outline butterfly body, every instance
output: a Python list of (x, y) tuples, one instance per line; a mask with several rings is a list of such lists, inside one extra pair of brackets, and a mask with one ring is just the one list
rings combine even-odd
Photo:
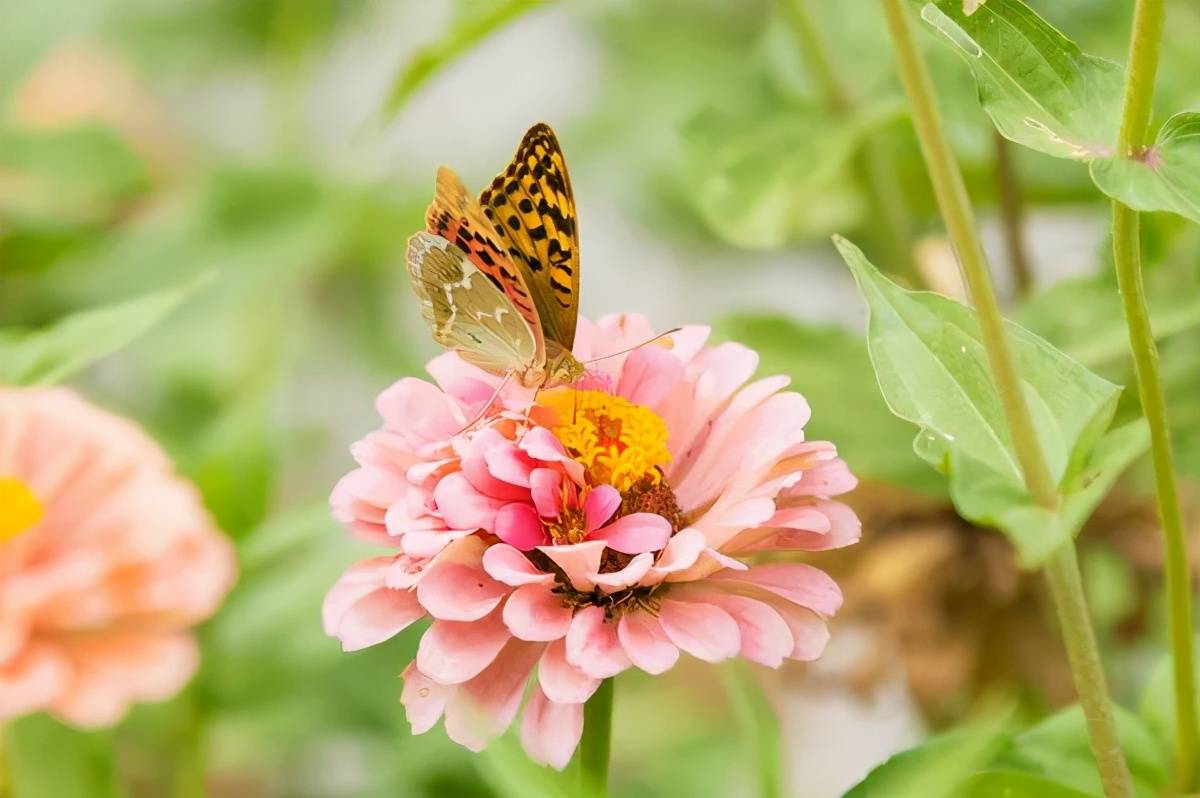
[(426, 214), (426, 230), (410, 237), (407, 254), (408, 270), (424, 316), (437, 343), (457, 351), (466, 361), (497, 376), (514, 377), (527, 388), (544, 388), (575, 383), (587, 370), (571, 353), (578, 316), (579, 266), (574, 204), (562, 152), (550, 127), (540, 123), (527, 132), (510, 164), (477, 199), (470, 196), (454, 172), (443, 166), (438, 172), (435, 197)]

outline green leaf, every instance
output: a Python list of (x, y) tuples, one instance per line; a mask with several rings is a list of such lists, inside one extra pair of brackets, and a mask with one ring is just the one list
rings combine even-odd
[(1094, 161), (1090, 167), (1093, 180), (1105, 194), (1138, 211), (1172, 211), (1193, 221), (1200, 222), (1200, 112), (1182, 112), (1171, 117), (1160, 130), (1153, 145), (1137, 157), (1108, 158)]
[(881, 392), (893, 413), (921, 427), (913, 445), (918, 454), (951, 477), (951, 495), (959, 511), (968, 519), (997, 526), (1009, 535), (1026, 567), (1034, 567), (1076, 531), (1105, 490), (1144, 444), (1144, 432), (1133, 428), (1114, 431), (1098, 449), (1097, 440), (1112, 418), (1120, 390), (1012, 321), (1006, 325), (1039, 441), (1063, 500), (1057, 513), (1035, 505), (1025, 490), (999, 396), (990, 374), (974, 311), (937, 294), (906, 291), (888, 280), (850, 243), (837, 237), (836, 242), (870, 307), (868, 346)]
[(57, 383), (119, 349), (159, 323), (202, 284), (209, 281), (207, 275), (182, 286), (160, 290), (131, 300), (72, 314), (41, 330), (0, 329), (0, 382), (12, 385), (43, 385)]
[[(1016, 320), (1081, 363), (1093, 368), (1129, 356), (1128, 333), (1119, 294), (1109, 274), (1062, 280), (1033, 296), (1017, 310)], [(1148, 274), (1146, 280), (1155, 338), (1161, 340), (1200, 324), (1200, 293), (1194, 290), (1183, 290), (1174, 281), (1157, 279), (1159, 274)]]
[(937, 736), (917, 747), (895, 755), (869, 773), (866, 778), (844, 794), (842, 798), (959, 798), (963, 784), (978, 771), (984, 768), (1000, 750), (1006, 739), (1001, 722), (993, 720), (978, 726)]
[(549, 0), (502, 0), (488, 3), (484, 9), (473, 9), (468, 13), (461, 13), (441, 39), (417, 51), (400, 71), (394, 80), (383, 110), (385, 116), (394, 116), (420, 88), (442, 69), (483, 39), (536, 8), (546, 5)]
[[(1052, 777), (1055, 781), (1092, 795), (1101, 796), (1100, 782), (1091, 748), (1085, 719), (1081, 707), (1074, 705), (1053, 715), (1014, 737), (1011, 745), (996, 762), (999, 766)], [(1170, 752), (1138, 717), (1119, 705), (1114, 705), (1114, 714), (1119, 738), (1133, 777), (1138, 796), (1158, 796), (1169, 781)]]
[(990, 0), (968, 15), (961, 0), (936, 0), (922, 6), (921, 17), (955, 47), (967, 62), (977, 82), (980, 101), (1000, 132), (1010, 140), (1057, 157), (1087, 160), (1111, 155), (1118, 130), (1124, 71), (1117, 63), (1083, 53), (1075, 44), (1019, 0)]
[(812, 409), (812, 418), (806, 428), (807, 438), (832, 441), (857, 476), (941, 496), (946, 494), (945, 479), (929, 469), (913, 452), (911, 427), (891, 413), (878, 390), (865, 339), (841, 327), (809, 325), (777, 315), (744, 315), (723, 318), (716, 324), (716, 336), (748, 345), (759, 354), (759, 373), (789, 375), (793, 389), (804, 395)]
[(1094, 794), (1079, 791), (1043, 777), (1021, 772), (990, 772), (979, 774), (973, 777), (965, 784), (961, 793), (955, 798), (1097, 798)]
[[(1165, 750), (1170, 750), (1175, 743), (1177, 718), (1173, 660), (1168, 653), (1160, 657), (1143, 686), (1138, 708), (1138, 714), (1145, 726), (1155, 737), (1160, 747)], [(1200, 662), (1194, 662), (1194, 675), (1200, 679)]]
[(781, 96), (777, 90), (762, 86), (748, 89), (751, 99), (742, 101), (736, 110), (707, 109), (694, 116), (683, 128), (687, 181), (697, 209), (710, 230), (733, 244), (751, 249), (775, 249), (797, 239), (825, 234), (855, 222), (863, 212), (862, 199), (848, 184), (846, 169), (853, 154), (867, 137), (901, 114), (903, 106), (894, 100), (876, 103), (846, 117), (836, 117), (823, 108)]
[(70, 796), (86, 796), (90, 798), (120, 798), (124, 795), (115, 778), (115, 752), (110, 734), (105, 732), (87, 733), (71, 729), (44, 715), (33, 715), (6, 724), (3, 740), (13, 795), (23, 798), (66, 798)]
[(208, 278), (204, 276), (185, 285), (150, 293), (135, 299), (70, 315), (43, 329), (33, 331), (0, 329), (0, 384), (31, 385), (58, 383), (99, 359), (121, 348), (162, 321)]

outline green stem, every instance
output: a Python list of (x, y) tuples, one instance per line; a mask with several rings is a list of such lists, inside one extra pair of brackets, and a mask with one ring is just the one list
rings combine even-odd
[(786, 794), (781, 739), (776, 715), (761, 687), (745, 662), (735, 660), (722, 669), (726, 690), (739, 725), (742, 737), (752, 743), (759, 777), (760, 795), (764, 798), (783, 798)]
[[(1165, 574), (1176, 705), (1176, 777), (1179, 788), (1190, 789), (1196, 776), (1197, 728), (1190, 576), (1187, 551), (1180, 510), (1157, 350), (1150, 323), (1141, 267), (1139, 214), (1114, 200), (1112, 214), (1114, 262), (1128, 330), (1142, 410), (1150, 429), (1158, 513), (1165, 539)], [(1145, 149), (1164, 18), (1163, 0), (1136, 0), (1122, 119), (1117, 152), (1127, 157), (1138, 157)]]
[(1032, 287), (1033, 279), (1024, 239), (1024, 218), (1020, 186), (1012, 156), (1012, 144), (998, 131), (993, 131), (994, 150), (996, 161), (996, 182), (1002, 226), (1009, 262), (1011, 267), (1015, 297), (1026, 298)]
[(579, 755), (583, 795), (593, 798), (602, 798), (607, 792), (608, 771), (611, 745), (611, 733), (614, 681), (611, 677), (603, 681), (584, 707), (584, 726)]
[[(894, 162), (884, 142), (871, 138), (865, 142), (853, 161), (855, 178), (866, 193), (871, 217), (878, 221), (878, 226), (872, 225), (880, 244), (888, 253), (887, 261), (895, 272), (913, 285), (923, 285), (912, 259), (910, 223), (902, 192), (895, 178)], [(839, 77), (837, 67), (827, 45), (804, 0), (780, 0), (780, 10), (793, 33), (807, 66), (823, 95), (827, 109), (837, 117), (848, 117), (855, 111), (857, 103), (852, 93)]]
[(0, 724), (0, 798), (15, 798), (15, 790), (9, 768), (8, 761), (5, 728), (3, 724)]
[[(1036, 503), (1052, 512), (1058, 511), (1058, 492), (1036, 434), (994, 292), (989, 265), (981, 243), (963, 178), (944, 132), (929, 73), (914, 40), (903, 0), (882, 0), (896, 54), (899, 73), (911, 107), (913, 122), (942, 216), (957, 254), (978, 318), (981, 335), (1027, 490)], [(1044, 571), (1057, 605), (1077, 693), (1085, 712), (1092, 750), (1096, 759), (1105, 795), (1109, 798), (1132, 798), (1132, 780), (1118, 739), (1105, 680), (1082, 589), (1073, 542), (1068, 542), (1057, 552)]]

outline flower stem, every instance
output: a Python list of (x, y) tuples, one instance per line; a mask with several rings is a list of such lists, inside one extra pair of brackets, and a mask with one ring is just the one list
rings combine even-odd
[(1011, 269), (1015, 297), (1022, 298), (1028, 296), (1032, 287), (1033, 279), (1024, 239), (1024, 218), (1020, 186), (1012, 156), (1012, 144), (998, 131), (993, 131), (994, 150), (996, 159), (996, 182), (1002, 225), (1008, 257)]
[(783, 798), (787, 793), (784, 787), (784, 772), (780, 734), (776, 715), (760, 685), (745, 662), (735, 660), (722, 669), (726, 690), (743, 738), (747, 739), (753, 747), (759, 778), (760, 794), (762, 798)]
[(602, 798), (607, 792), (608, 769), (611, 745), (611, 733), (614, 681), (611, 677), (603, 681), (584, 707), (584, 728), (580, 748), (582, 794), (591, 798)]
[[(1197, 725), (1195, 698), (1190, 572), (1178, 497), (1157, 350), (1150, 323), (1141, 267), (1139, 214), (1121, 203), (1113, 201), (1112, 228), (1115, 267), (1126, 319), (1142, 409), (1150, 429), (1158, 511), (1165, 539), (1165, 575), (1174, 677), (1176, 713), (1176, 781), (1181, 789), (1192, 787), (1196, 773)], [(1138, 157), (1145, 149), (1164, 18), (1163, 0), (1136, 0), (1118, 148), (1119, 156)]]
[[(979, 321), (981, 337), (1002, 404), (1026, 488), (1035, 502), (1050, 511), (1058, 510), (1058, 491), (1036, 434), (1015, 362), (1010, 351), (989, 268), (963, 178), (943, 129), (928, 70), (916, 45), (903, 0), (882, 0), (901, 78), (910, 104), (914, 124), (939, 207), (957, 254)], [(1132, 798), (1132, 780), (1119, 742), (1094, 634), (1086, 608), (1073, 541), (1066, 542), (1044, 570), (1055, 600), (1076, 688), (1087, 722), (1091, 745), (1107, 798)]]

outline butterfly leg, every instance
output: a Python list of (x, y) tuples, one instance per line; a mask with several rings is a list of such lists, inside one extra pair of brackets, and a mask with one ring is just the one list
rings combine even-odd
[(488, 400), (484, 403), (480, 410), (472, 420), (456, 434), (462, 434), (471, 430), (483, 420), (494, 403), (515, 373), (515, 371), (510, 369), (506, 372), (504, 377)]

